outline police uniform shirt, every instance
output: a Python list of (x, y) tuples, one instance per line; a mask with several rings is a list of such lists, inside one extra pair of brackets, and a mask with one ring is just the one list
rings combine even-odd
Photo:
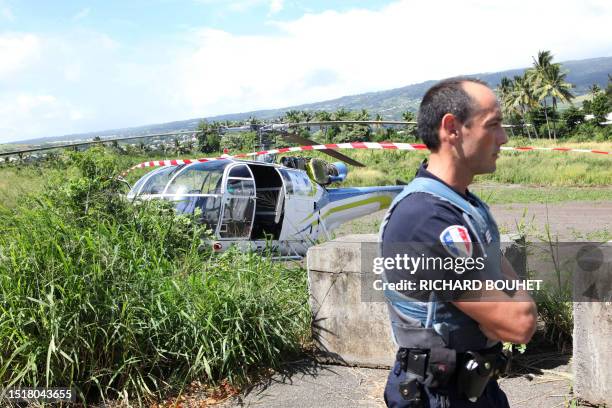
[[(427, 268), (408, 270), (404, 267), (385, 269), (386, 282), (396, 283), (402, 281), (415, 281), (416, 290), (399, 290), (397, 291), (417, 300), (427, 301), (432, 291), (419, 289), (423, 280), (453, 282), (459, 280), (481, 280), (486, 272), (479, 268), (480, 264), (473, 261), (469, 267), (453, 267), (448, 262), (460, 257), (470, 257), (476, 260), (481, 259), (484, 251), (462, 211), (454, 205), (431, 194), (422, 192), (415, 192), (403, 198), (392, 210), (382, 236), (382, 256), (386, 258), (406, 255), (412, 258), (421, 258), (421, 266), (427, 260)], [(434, 290), (438, 296), (438, 300), (454, 301), (466, 291), (456, 285), (454, 290)], [(426, 169), (426, 164), (422, 164), (417, 172), (416, 177), (430, 178), (449, 186)], [(472, 193), (459, 194), (475, 207), (481, 205)], [(440, 263), (443, 259), (447, 263), (440, 269)]]

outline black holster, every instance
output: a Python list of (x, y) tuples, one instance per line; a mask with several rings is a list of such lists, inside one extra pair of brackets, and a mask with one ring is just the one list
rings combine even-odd
[(481, 396), (489, 381), (500, 374), (505, 373), (509, 365), (509, 358), (500, 351), (488, 353), (480, 353), (471, 351), (467, 351), (460, 356), (460, 362), (457, 379), (457, 384), (459, 392), (465, 395), (468, 400), (474, 402)]
[(423, 398), (422, 391), (423, 386), (434, 389), (442, 387), (448, 384), (455, 370), (456, 362), (456, 354), (455, 350), (443, 348), (433, 348), (428, 350), (399, 348), (396, 358), (400, 365), (401, 370), (406, 372), (405, 380), (400, 383), (399, 388), (399, 392), (405, 400), (412, 401), (415, 407), (421, 406)]

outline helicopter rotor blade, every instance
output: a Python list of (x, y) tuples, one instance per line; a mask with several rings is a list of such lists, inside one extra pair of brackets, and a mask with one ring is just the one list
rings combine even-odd
[[(346, 163), (352, 165), (356, 167), (366, 167), (365, 165), (335, 150), (329, 149), (324, 149), (320, 150), (317, 150)], [(290, 142), (308, 146), (317, 145), (318, 143), (293, 133), (282, 133), (281, 136), (286, 140)]]

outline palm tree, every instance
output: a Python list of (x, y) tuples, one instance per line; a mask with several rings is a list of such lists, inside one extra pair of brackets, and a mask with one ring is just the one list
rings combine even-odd
[[(318, 121), (322, 122), (326, 122), (331, 121), (332, 117), (329, 111), (317, 111), (315, 114), (315, 119)], [(321, 128), (322, 132), (324, 136), (324, 141), (327, 143), (331, 141), (329, 138), (327, 130), (329, 126), (322, 125)]]
[[(351, 132), (350, 130), (349, 136), (351, 140), (354, 139), (361, 141), (370, 141), (371, 131), (370, 126), (366, 125), (354, 125), (350, 126)], [(366, 121), (370, 120), (370, 114), (366, 109), (362, 109), (353, 113), (353, 120), (360, 121)]]
[[(512, 80), (507, 77), (502, 77), (499, 85), (496, 91), (497, 91), (501, 104), (502, 113), (506, 118), (510, 118), (512, 116), (516, 116), (516, 111), (511, 105), (511, 94), (513, 91), (513, 84)], [(510, 130), (512, 137), (514, 137), (513, 125), (512, 127), (511, 125)]]
[(182, 149), (181, 144), (178, 138), (176, 137), (173, 138), (174, 146), (174, 151), (177, 156), (178, 157), (181, 153)]
[[(570, 91), (573, 87), (572, 83), (566, 82), (566, 73), (561, 71), (561, 64), (552, 62), (553, 57), (550, 51), (539, 51), (537, 60), (534, 58), (534, 67), (530, 76), (533, 82), (535, 93), (540, 101), (543, 101), (546, 120), (550, 139), (550, 130), (547, 109), (547, 99), (552, 97), (552, 106), (554, 117), (556, 117), (557, 101), (565, 102), (569, 102), (575, 97)], [(553, 119), (553, 137), (556, 141), (556, 121)]]
[(589, 87), (589, 91), (591, 94), (593, 98), (601, 91), (601, 89), (598, 84), (594, 84)]
[(501, 78), (500, 83), (497, 89), (498, 94), (502, 102), (502, 106), (503, 108), (505, 101), (506, 103), (509, 98), (509, 97), (513, 90), (513, 81), (509, 78), (505, 76)]
[(415, 121), (415, 116), (414, 112), (408, 111), (406, 111), (402, 113), (402, 120), (404, 121), (411, 122)]
[(314, 117), (314, 113), (310, 111), (305, 110), (301, 110), (303, 111), (300, 111), (301, 121), (306, 122), (311, 122)]
[(565, 81), (567, 74), (561, 71), (561, 64), (552, 64), (546, 74), (545, 79), (546, 83), (549, 88), (549, 93), (552, 98), (552, 105), (555, 115), (553, 119), (553, 136), (556, 141), (556, 123), (557, 101), (562, 102), (570, 102), (575, 96), (570, 92), (574, 85)]
[(289, 123), (298, 123), (300, 120), (300, 112), (296, 110), (291, 110), (285, 113), (285, 121)]
[[(384, 117), (379, 113), (378, 112), (375, 116), (374, 120), (377, 121), (383, 121), (384, 119)], [(377, 130), (377, 131), (382, 128), (382, 126), (381, 124), (377, 124), (374, 126)]]
[(350, 118), (350, 112), (343, 108), (340, 108), (333, 113), (333, 120), (336, 121), (349, 120)]
[(541, 90), (542, 84), (544, 80), (546, 72), (552, 64), (553, 56), (550, 51), (539, 51), (537, 58), (534, 58), (533, 68), (527, 71), (527, 76), (531, 86), (534, 90), (539, 102), (543, 102), (544, 109), (549, 139), (551, 139), (551, 135), (547, 111), (547, 101), (546, 99), (549, 95), (545, 92)]
[[(509, 117), (518, 112), (516, 110), (512, 105), (512, 95), (514, 84), (512, 80), (505, 76), (501, 78), (500, 83), (497, 89), (498, 94), (501, 101), (501, 105), (502, 111), (504, 115)], [(509, 127), (511, 132), (513, 137), (514, 137), (513, 127)]]
[(355, 120), (360, 120), (365, 121), (370, 120), (370, 116), (368, 111), (365, 109), (361, 109), (361, 110), (356, 112), (355, 115)]
[[(525, 119), (526, 115), (530, 108), (537, 106), (537, 102), (533, 95), (531, 85), (526, 72), (523, 76), (514, 76), (513, 85), (513, 91), (511, 94), (511, 104), (520, 114), (523, 119), (524, 126), (526, 126)], [(529, 127), (527, 127), (528, 138), (531, 138)], [(534, 125), (534, 130), (536, 138), (538, 137), (537, 130)]]
[[(417, 132), (417, 124), (407, 124), (404, 129), (405, 134), (410, 138), (405, 140), (415, 141), (418, 137)], [(404, 111), (401, 116), (403, 121), (410, 122), (416, 122), (416, 114), (411, 111)]]

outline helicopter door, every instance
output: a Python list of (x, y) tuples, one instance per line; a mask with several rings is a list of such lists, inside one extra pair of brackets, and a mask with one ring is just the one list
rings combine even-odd
[(250, 237), (253, 224), (255, 208), (255, 183), (251, 170), (245, 164), (238, 164), (231, 167), (223, 184), (223, 192), (221, 221), (219, 224), (219, 237), (222, 239), (249, 239)]
[(285, 190), (285, 208), (290, 209), (285, 212), (283, 231), (283, 238), (286, 240), (309, 240), (317, 235), (318, 226), (313, 215), (314, 211), (314, 196), (316, 191), (313, 185), (304, 171), (288, 169), (278, 169), (283, 179)]

